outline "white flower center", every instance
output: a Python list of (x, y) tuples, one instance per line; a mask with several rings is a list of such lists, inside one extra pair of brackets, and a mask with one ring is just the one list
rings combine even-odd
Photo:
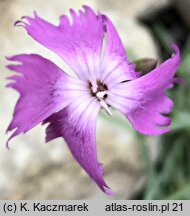
[(100, 103), (101, 107), (105, 110), (108, 115), (112, 116), (112, 114), (107, 104), (104, 100), (101, 100)]
[(99, 91), (96, 93), (96, 97), (100, 100), (103, 100), (105, 98), (106, 94), (106, 92), (104, 91)]
[(107, 94), (106, 93), (105, 91), (98, 91), (96, 94), (96, 96), (100, 103), (101, 107), (105, 110), (107, 114), (111, 116), (112, 114), (106, 102), (105, 103), (105, 98)]
[(107, 113), (107, 114), (112, 115), (111, 111), (110, 111), (109, 107), (106, 102), (105, 100), (107, 96), (107, 91), (108, 89), (106, 85), (101, 83), (100, 81), (96, 81), (96, 83), (90, 83), (91, 92), (92, 96), (96, 97), (98, 100), (101, 106)]

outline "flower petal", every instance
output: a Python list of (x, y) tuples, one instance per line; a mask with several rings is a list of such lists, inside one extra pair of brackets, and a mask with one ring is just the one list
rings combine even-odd
[(82, 104), (80, 100), (76, 100), (70, 105), (56, 114), (54, 114), (44, 121), (44, 123), (50, 122), (47, 128), (46, 133), (47, 133), (46, 140), (47, 142), (58, 137), (63, 137), (68, 145), (68, 146), (74, 157), (89, 175), (97, 184), (104, 192), (111, 195), (112, 193), (106, 184), (103, 178), (103, 170), (102, 165), (98, 162), (97, 155), (95, 136), (96, 136), (96, 123), (97, 117), (100, 107), (99, 103), (96, 99), (91, 97), (91, 98), (83, 100)]
[(128, 82), (119, 84), (109, 91), (107, 101), (107, 103), (119, 110), (127, 117), (132, 124), (135, 129), (140, 132), (147, 135), (157, 135), (165, 133), (171, 129), (161, 126), (168, 126), (170, 123), (170, 118), (163, 115), (163, 113), (167, 113), (171, 112), (173, 106), (173, 102), (165, 95), (165, 91), (173, 85), (174, 80), (174, 76), (178, 67), (180, 63), (180, 56), (179, 49), (176, 45), (172, 45), (176, 52), (176, 54), (149, 73), (135, 80)]
[(135, 67), (135, 65), (129, 61), (128, 57), (127, 57), (125, 49), (119, 36), (115, 28), (110, 20), (107, 16), (103, 15), (103, 20), (104, 22), (107, 35), (107, 39), (106, 44), (105, 51), (101, 67), (101, 76), (100, 80), (107, 84), (110, 88), (116, 84), (117, 84), (123, 81), (130, 80), (137, 78), (140, 75), (134, 71)]
[(8, 58), (8, 60), (21, 62), (21, 64), (6, 66), (11, 70), (15, 71), (19, 74), (9, 77), (8, 79), (13, 81), (6, 86), (14, 88), (16, 90), (20, 93), (20, 97), (16, 105), (13, 118), (7, 130), (10, 131), (16, 129), (15, 131), (9, 139), (9, 140), (15, 136), (21, 133), (25, 133), (48, 117), (53, 113), (58, 111), (62, 109), (66, 106), (71, 102), (72, 97), (78, 97), (81, 91), (84, 91), (78, 81), (73, 82), (71, 77), (65, 73), (52, 62), (38, 55), (34, 54), (28, 55), (24, 54), (22, 55), (18, 55)]
[[(99, 14), (97, 15), (89, 6), (84, 6), (85, 12), (80, 10), (78, 15), (72, 8), (70, 12), (72, 19), (72, 24), (70, 24), (69, 19), (64, 15), (60, 17), (60, 22), (58, 26), (56, 26), (42, 19), (35, 13), (34, 19), (26, 15), (25, 20), (17, 21), (15, 25), (24, 27), (30, 36), (37, 41), (57, 54), (70, 66), (80, 79), (89, 80), (95, 84), (97, 78), (98, 79), (105, 83), (109, 83), (110, 87), (122, 81), (134, 79), (138, 77), (138, 73), (134, 72), (135, 66), (128, 59), (125, 50), (117, 32), (109, 18), (104, 15)], [(103, 42), (105, 38), (105, 34), (107, 34), (106, 46), (104, 51)]]
[(60, 17), (60, 22), (58, 26), (56, 26), (46, 21), (39, 17), (36, 13), (34, 18), (29, 17), (25, 17), (25, 21), (17, 21), (16, 24), (18, 26), (23, 26), (31, 37), (60, 56), (73, 70), (80, 78), (84, 80), (89, 78), (89, 76), (94, 76), (98, 64), (99, 66), (99, 61), (101, 53), (103, 39), (104, 35), (104, 31), (102, 18), (100, 15), (96, 15), (92, 9), (84, 5), (85, 12), (79, 11), (79, 15), (73, 10), (71, 8), (70, 12), (72, 19), (72, 24), (70, 24), (68, 19), (65, 15)]

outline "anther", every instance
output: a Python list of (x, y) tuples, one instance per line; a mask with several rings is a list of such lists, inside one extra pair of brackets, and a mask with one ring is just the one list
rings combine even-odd
[(106, 94), (106, 92), (104, 91), (100, 91), (96, 93), (96, 97), (101, 100), (105, 98)]
[(104, 100), (100, 100), (100, 104), (103, 109), (105, 110), (108, 115), (112, 116), (112, 114), (107, 104)]
[(96, 93), (96, 97), (97, 97), (100, 103), (101, 107), (105, 110), (107, 114), (111, 116), (112, 114), (107, 104), (104, 100), (106, 96), (106, 92), (104, 91), (100, 91)]

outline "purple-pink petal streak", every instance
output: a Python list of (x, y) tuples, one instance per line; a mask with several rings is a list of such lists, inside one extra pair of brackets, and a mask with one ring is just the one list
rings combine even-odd
[[(25, 20), (16, 22), (16, 25), (20, 25), (24, 27), (30, 36), (41, 44), (48, 48), (60, 56), (73, 70), (78, 76), (81, 79), (87, 80), (89, 78), (89, 74), (94, 75), (91, 73), (96, 71), (93, 71), (95, 66), (92, 62), (96, 60), (99, 61), (100, 58), (104, 33), (102, 17), (96, 15), (92, 9), (86, 6), (84, 6), (85, 11), (80, 11), (78, 15), (74, 10), (71, 9), (70, 12), (72, 19), (72, 25), (69, 20), (66, 16), (60, 16), (60, 22), (58, 26), (52, 24), (39, 17), (36, 13), (34, 18), (29, 17), (25, 17)], [(97, 61), (96, 64), (99, 64)]]
[[(26, 16), (23, 20), (16, 22), (16, 26), (23, 26), (31, 37), (43, 45), (57, 54), (70, 66), (80, 79), (89, 80), (94, 83), (96, 78), (113, 85), (125, 80), (129, 80), (137, 78), (138, 74), (134, 72), (134, 64), (130, 63), (127, 57), (125, 50), (117, 32), (109, 18), (104, 15), (96, 14), (92, 9), (87, 6), (84, 6), (85, 11), (84, 12), (80, 10), (78, 14), (73, 10), (71, 8), (70, 12), (72, 19), (72, 24), (65, 15), (60, 17), (60, 22), (58, 26), (52, 24), (39, 17), (35, 12), (34, 18)], [(106, 45), (105, 50), (103, 50), (103, 40), (106, 40)]]
[(106, 44), (103, 59), (101, 65), (101, 72), (100, 79), (105, 83), (107, 83), (110, 88), (116, 84), (117, 84), (123, 81), (130, 80), (134, 79), (138, 77), (138, 72), (137, 74), (134, 70), (135, 65), (128, 60), (125, 49), (117, 32), (111, 21), (107, 16), (103, 15), (102, 15), (105, 27), (106, 35), (107, 33), (106, 39), (107, 37)]
[(97, 184), (101, 189), (103, 191), (108, 194), (113, 194), (113, 193), (106, 184), (103, 178), (104, 173), (102, 166), (98, 161), (97, 157), (96, 140), (95, 138), (96, 134), (96, 122), (98, 114), (100, 107), (99, 103), (93, 98), (87, 100), (83, 100), (83, 103), (79, 100), (74, 102), (69, 106), (59, 112), (54, 114), (44, 121), (44, 123), (50, 122), (46, 130), (46, 140), (47, 142), (58, 137), (64, 137), (67, 144), (74, 157), (89, 175)]
[(35, 126), (40, 123), (45, 119), (55, 112), (60, 110), (70, 103), (70, 99), (67, 99), (67, 92), (60, 91), (60, 82), (62, 82), (65, 86), (71, 78), (59, 68), (55, 64), (48, 60), (38, 55), (34, 54), (29, 55), (25, 54), (9, 57), (8, 60), (20, 62), (19, 63), (6, 66), (10, 69), (18, 73), (8, 78), (11, 82), (7, 86), (12, 88), (16, 90), (20, 93), (20, 97), (16, 105), (14, 113), (13, 118), (7, 130), (10, 131), (16, 129), (12, 135), (9, 140), (15, 136), (28, 131)]
[(170, 118), (162, 114), (169, 114), (173, 107), (173, 103), (171, 99), (167, 95), (166, 97), (165, 91), (172, 86), (174, 81), (175, 81), (174, 76), (178, 67), (180, 63), (180, 56), (179, 49), (176, 45), (172, 45), (176, 52), (171, 58), (167, 60), (148, 74), (136, 79), (129, 82), (119, 84), (110, 90), (108, 98), (107, 103), (119, 110), (127, 117), (132, 124), (135, 129), (140, 132), (147, 135), (157, 135), (165, 133), (171, 130), (166, 126), (170, 125)]

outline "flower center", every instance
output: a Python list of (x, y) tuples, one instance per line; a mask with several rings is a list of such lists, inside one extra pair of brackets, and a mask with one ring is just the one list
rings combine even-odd
[[(91, 91), (92, 96), (97, 97), (103, 97), (100, 99), (106, 99), (107, 95), (106, 92), (108, 89), (106, 85), (102, 83), (98, 80), (97, 79), (96, 83), (89, 83)], [(101, 94), (98, 92), (103, 92), (106, 94), (101, 93)]]
[(91, 94), (92, 96), (97, 98), (100, 103), (101, 107), (110, 115), (112, 115), (107, 103), (105, 102), (107, 101), (105, 101), (108, 95), (107, 94), (107, 90), (108, 90), (107, 86), (99, 81), (98, 82), (97, 80), (95, 84), (89, 83), (91, 91)]

